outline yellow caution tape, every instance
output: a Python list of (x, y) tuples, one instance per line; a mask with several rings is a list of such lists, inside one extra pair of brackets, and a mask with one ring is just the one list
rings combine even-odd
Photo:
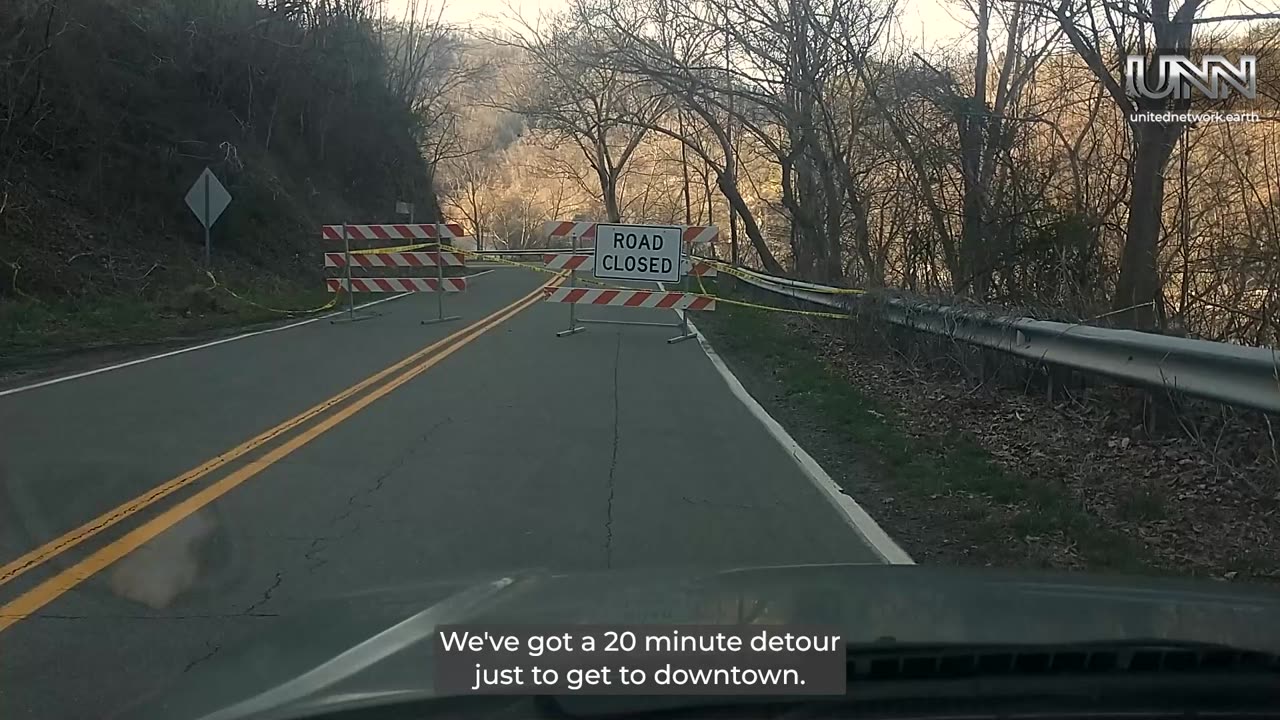
[(388, 253), (408, 252), (436, 246), (435, 242), (408, 245), (378, 248), (360, 249), (355, 249), (348, 251), (353, 255), (377, 254)]
[(734, 300), (715, 296), (708, 295), (705, 297), (714, 297), (718, 302), (745, 307), (763, 310), (815, 317), (819, 317), (837, 319), (849, 319), (851, 316), (847, 314), (833, 313), (814, 311), (809, 311), (756, 304), (743, 301)]
[[(827, 294), (865, 294), (865, 289), (839, 288), (827, 286), (812, 286), (805, 284), (795, 286), (806, 291)], [(713, 266), (719, 271), (723, 271), (741, 279), (754, 279), (750, 274), (744, 273), (732, 266), (716, 260), (701, 258)], [(774, 278), (775, 280), (786, 281), (786, 278)]]
[[(554, 270), (548, 269), (542, 265), (509, 260), (496, 256), (480, 255), (477, 253), (447, 245), (445, 245), (444, 249), (488, 262), (495, 262), (509, 266), (522, 268), (553, 275), (562, 274), (563, 270)], [(599, 283), (582, 278), (577, 279), (590, 284), (600, 285), (606, 287)]]
[(291, 315), (300, 314), (307, 314), (324, 311), (337, 305), (339, 295), (335, 294), (326, 304), (315, 308), (299, 310), (291, 310), (279, 309), (266, 306), (251, 300), (240, 295), (225, 286), (221, 285), (211, 272), (206, 271), (206, 274), (213, 283), (210, 289), (221, 289), (233, 297), (240, 301), (258, 308), (272, 312)]

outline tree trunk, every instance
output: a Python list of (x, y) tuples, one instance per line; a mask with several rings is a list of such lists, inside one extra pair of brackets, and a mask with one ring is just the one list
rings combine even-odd
[(851, 181), (846, 189), (854, 224), (854, 240), (856, 253), (862, 266), (862, 283), (869, 288), (881, 288), (884, 284), (883, 271), (880, 265), (873, 256), (871, 249), (870, 232), (866, 200)]
[(976, 147), (965, 148), (964, 191), (962, 206), (962, 230), (960, 248), (960, 271), (952, 278), (954, 291), (958, 294), (967, 293), (978, 299), (984, 299), (990, 287), (991, 271), (988, 248), (991, 238), (986, 237), (984, 217), (985, 213), (982, 195), (985, 190), (977, 184), (977, 162), (969, 162), (980, 150)]
[(778, 275), (782, 275), (784, 271), (764, 242), (763, 236), (754, 216), (746, 205), (737, 188), (725, 172), (721, 172), (718, 177), (718, 184), (722, 193), (736, 211), (743, 224), (745, 230), (767, 273)]
[(790, 232), (789, 241), (795, 270), (799, 277), (813, 280), (815, 268), (818, 262), (816, 249), (810, 241), (810, 219), (800, 200), (801, 194), (795, 187), (795, 180), (798, 176), (801, 181), (810, 176), (803, 167), (796, 169), (796, 155), (787, 155), (779, 158), (781, 169), (781, 202), (790, 215)]
[(622, 219), (617, 194), (617, 180), (616, 176), (610, 176), (608, 182), (605, 192), (605, 208), (608, 219), (612, 223), (619, 223)]
[[(683, 181), (684, 221), (684, 225), (692, 225), (692, 211), (688, 157), (686, 145), (682, 142), (680, 144), (682, 177)], [(679, 127), (679, 131), (682, 137), (685, 135), (683, 112), (678, 112)]]
[(833, 171), (829, 163), (824, 163), (821, 174), (826, 217), (824, 237), (819, 239), (825, 243), (825, 266), (822, 270), (824, 276), (823, 282), (837, 284), (844, 278), (844, 266), (842, 242), (843, 226), (843, 197), (836, 187)]
[(1169, 128), (1153, 123), (1138, 123), (1134, 125), (1135, 153), (1125, 244), (1122, 253), (1119, 276), (1112, 305), (1118, 324), (1138, 329), (1153, 329), (1156, 325), (1156, 303), (1161, 301), (1158, 268), (1158, 247), (1164, 191), (1163, 171), (1172, 153), (1175, 141), (1181, 130), (1180, 126)]
[(967, 291), (979, 299), (984, 299), (990, 287), (991, 275), (988, 243), (992, 240), (985, 236), (986, 201), (984, 196), (988, 189), (982, 181), (983, 175), (982, 161), (985, 132), (990, 11), (989, 0), (978, 0), (977, 25), (978, 50), (974, 73), (974, 88), (972, 97), (967, 99), (957, 120), (960, 139), (963, 186), (961, 238), (959, 252), (959, 271), (952, 276), (953, 289), (958, 294)]
[(617, 185), (618, 173), (604, 164), (604, 158), (600, 157), (596, 168), (597, 176), (600, 186), (600, 195), (608, 221), (613, 224), (621, 222), (621, 217), (617, 195)]
[(802, 232), (797, 226), (793, 216), (790, 226), (789, 240), (795, 272), (800, 278), (812, 278), (815, 261), (813, 254), (809, 250), (807, 243), (801, 241)]

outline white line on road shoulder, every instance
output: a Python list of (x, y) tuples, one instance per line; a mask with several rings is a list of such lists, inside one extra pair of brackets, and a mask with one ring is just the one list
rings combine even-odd
[[(843, 491), (820, 465), (749, 393), (691, 320), (687, 322), (690, 330), (696, 337), (702, 349), (731, 391), (783, 447), (814, 485), (876, 554), (889, 564), (915, 564), (913, 560), (857, 502)], [(659, 288), (665, 291), (665, 285), (658, 283)]]
[[(282, 326), (249, 332), (205, 343), (89, 370), (65, 376), (50, 379), (27, 385), (0, 391), (0, 397), (11, 395), (103, 373), (220, 345), (252, 337), (291, 329), (340, 315), (349, 311), (340, 310)], [(409, 296), (415, 293), (404, 293), (355, 306), (361, 309)], [(467, 276), (468, 280), (494, 271), (487, 270)]]

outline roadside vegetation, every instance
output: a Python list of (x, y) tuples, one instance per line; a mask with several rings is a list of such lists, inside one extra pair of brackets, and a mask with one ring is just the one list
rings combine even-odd
[[(375, 0), (128, 0), (13, 0), (0, 6), (0, 358), (14, 360), (33, 350), (133, 342), (288, 316), (259, 308), (304, 309), (324, 304), (319, 225), (328, 222), (393, 221), (396, 201), (415, 202), (419, 221), (440, 219), (433, 183), (434, 164), (450, 152), (451, 87), (465, 78), (453, 35), (419, 7), (410, 17), (387, 18)], [(213, 230), (213, 266), (204, 267), (202, 230), (182, 200), (189, 187), (205, 166), (216, 172), (234, 199)]]
[[(274, 288), (261, 288), (249, 295), (239, 292), (235, 296), (206, 280), (205, 284), (167, 292), (162, 297), (146, 300), (125, 296), (100, 295), (91, 299), (44, 300), (24, 299), (0, 304), (0, 335), (5, 341), (5, 351), (0, 356), (0, 373), (10, 367), (21, 367), (48, 357), (66, 354), (69, 349), (80, 351), (128, 348), (153, 343), (200, 337), (224, 328), (237, 328), (309, 315), (310, 311), (329, 307), (338, 301), (332, 294), (314, 287), (308, 289), (281, 280)], [(262, 282), (250, 276), (241, 276), (249, 284)]]
[[(961, 428), (922, 433), (910, 416), (911, 408), (897, 407), (855, 385), (822, 359), (823, 352), (806, 334), (788, 331), (797, 321), (756, 309), (724, 305), (714, 313), (697, 319), (698, 324), (755, 395), (835, 477), (844, 490), (882, 523), (918, 562), (943, 562), (1011, 567), (1076, 568), (1136, 572), (1152, 569), (1153, 559), (1126, 538), (1096, 522), (1053, 478), (1034, 478), (1001, 466), (979, 442)], [(1074, 544), (1073, 552), (1063, 556), (1054, 545)]]
[[(857, 315), (851, 320), (828, 320), (722, 304), (715, 312), (699, 314), (694, 320), (751, 391), (825, 467), (849, 495), (865, 507), (918, 562), (1191, 575), (1273, 582), (1280, 580), (1280, 555), (1273, 549), (1280, 531), (1277, 465), (1264, 454), (1270, 439), (1259, 419), (1207, 405), (1186, 407), (1153, 428), (1123, 410), (1140, 393), (1095, 386), (1092, 398), (1077, 387), (1051, 402), (1019, 366), (996, 369), (989, 358), (985, 375), (971, 372), (984, 361), (922, 346), (932, 342)], [(721, 296), (759, 301), (763, 299), (722, 282)]]

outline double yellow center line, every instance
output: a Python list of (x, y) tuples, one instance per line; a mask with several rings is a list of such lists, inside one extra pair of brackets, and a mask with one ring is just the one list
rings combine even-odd
[[(190, 485), (252, 451), (318, 417), (323, 419), (255, 460), (249, 462), (109, 544), (0, 607), (0, 632), (22, 619), (33, 614), (80, 583), (129, 554), (210, 503), (432, 367), (489, 330), (497, 326), (541, 299), (544, 288), (559, 281), (559, 276), (480, 321), (418, 351), (399, 362), (224, 453), (172, 479), (0, 567), (0, 586), (6, 583)], [(390, 377), (389, 381), (334, 412), (325, 413)]]

